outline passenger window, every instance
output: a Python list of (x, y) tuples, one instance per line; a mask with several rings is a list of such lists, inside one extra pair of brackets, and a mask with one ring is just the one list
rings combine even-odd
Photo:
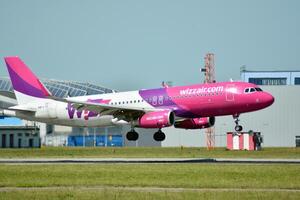
[(152, 104), (155, 105), (157, 105), (157, 96), (153, 96), (152, 100)]
[(163, 102), (164, 96), (159, 96), (158, 102), (160, 106), (161, 104), (162, 106)]

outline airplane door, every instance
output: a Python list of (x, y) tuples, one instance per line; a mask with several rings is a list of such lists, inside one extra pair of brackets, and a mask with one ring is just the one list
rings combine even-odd
[(226, 101), (234, 101), (234, 95), (236, 91), (235, 85), (234, 84), (230, 84), (226, 86), (225, 94), (226, 96)]

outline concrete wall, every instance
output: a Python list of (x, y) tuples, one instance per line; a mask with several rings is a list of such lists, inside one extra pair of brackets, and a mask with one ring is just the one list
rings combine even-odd
[(275, 101), (273, 105), (263, 110), (251, 113), (248, 113), (241, 116), (241, 121), (244, 125), (245, 130), (249, 130), (260, 131), (264, 136), (264, 146), (295, 146), (295, 136), (300, 134), (300, 127), (298, 123), (300, 122), (299, 113), (300, 115), (300, 86), (266, 86), (261, 88), (269, 92), (275, 97)]

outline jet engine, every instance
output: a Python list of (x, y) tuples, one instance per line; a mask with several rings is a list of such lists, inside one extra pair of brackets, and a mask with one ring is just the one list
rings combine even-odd
[(188, 119), (181, 121), (179, 121), (175, 122), (174, 126), (175, 128), (192, 129), (201, 129), (208, 128), (214, 125), (215, 123), (215, 117), (206, 117), (202, 118), (198, 118)]
[(137, 127), (146, 128), (159, 128), (168, 127), (173, 125), (175, 121), (175, 116), (173, 112), (168, 110), (163, 110), (165, 111), (158, 111), (150, 112), (146, 113), (139, 118), (137, 122)]

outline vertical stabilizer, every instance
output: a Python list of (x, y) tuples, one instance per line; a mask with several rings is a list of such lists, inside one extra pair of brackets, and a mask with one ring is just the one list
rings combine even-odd
[(4, 57), (5, 60), (9, 74), (12, 84), (17, 100), (18, 104), (24, 104), (28, 103), (32, 101), (46, 98), (51, 95), (49, 91), (46, 88), (35, 75), (23, 62), (19, 57)]

